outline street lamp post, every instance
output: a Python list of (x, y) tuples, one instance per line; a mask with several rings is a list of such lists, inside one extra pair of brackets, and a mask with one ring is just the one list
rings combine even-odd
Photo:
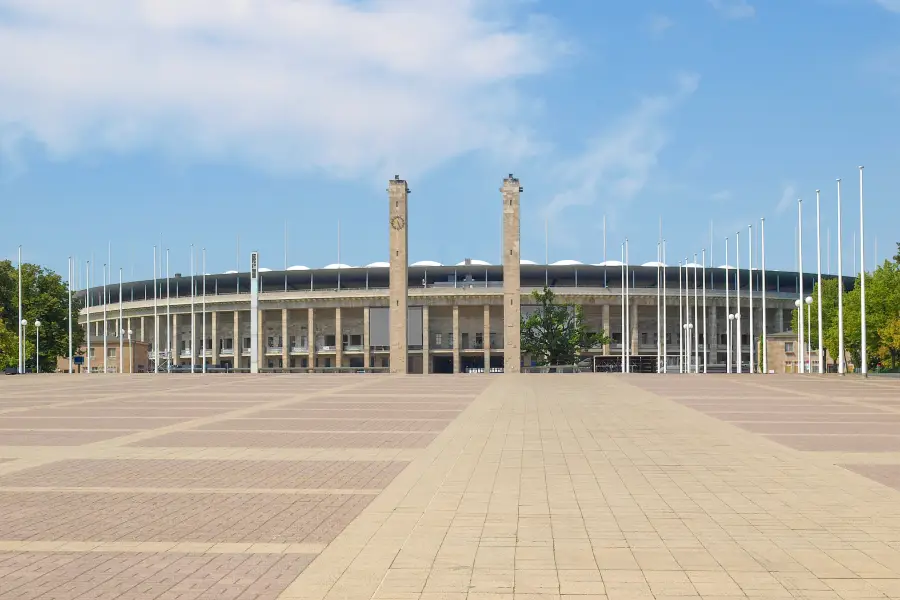
[(802, 340), (800, 336), (800, 330), (802, 327), (802, 303), (800, 299), (795, 299), (794, 304), (797, 310), (797, 321), (798, 325), (797, 336), (797, 348), (795, 353), (798, 357), (799, 373), (803, 373)]
[(39, 331), (41, 324), (40, 319), (35, 321), (36, 345), (36, 350), (35, 357), (36, 361), (35, 374), (39, 373)]
[[(685, 354), (686, 358), (686, 373), (691, 373), (691, 367), (692, 369), (691, 360), (691, 349), (692, 341), (691, 337), (693, 328), (693, 324), (689, 322), (689, 323), (684, 324), (686, 350)], [(688, 314), (688, 318), (690, 318), (689, 313)]]
[(25, 373), (25, 342), (24, 344), (26, 329), (28, 323), (27, 319), (23, 318), (20, 322), (20, 334), (19, 336), (20, 340), (21, 352), (22, 356), (20, 373)]

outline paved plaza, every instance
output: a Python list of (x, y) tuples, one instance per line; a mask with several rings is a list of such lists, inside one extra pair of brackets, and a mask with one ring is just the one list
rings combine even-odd
[(831, 377), (550, 375), (478, 376), (317, 375), (31, 376), (0, 379), (0, 599), (270, 600), (496, 600), (690, 598), (900, 598), (900, 381)]

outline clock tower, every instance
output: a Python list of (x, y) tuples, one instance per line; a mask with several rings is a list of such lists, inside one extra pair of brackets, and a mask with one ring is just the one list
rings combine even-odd
[(389, 260), (389, 287), (390, 373), (407, 374), (408, 350), (407, 326), (408, 312), (408, 231), (407, 227), (409, 190), (406, 182), (397, 175), (389, 184), (388, 190), (389, 200), (390, 251)]

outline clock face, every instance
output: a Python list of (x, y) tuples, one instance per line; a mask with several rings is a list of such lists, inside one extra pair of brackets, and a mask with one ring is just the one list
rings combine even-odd
[(404, 219), (400, 216), (396, 216), (391, 219), (390, 223), (392, 227), (396, 230), (400, 230), (404, 227), (405, 223)]

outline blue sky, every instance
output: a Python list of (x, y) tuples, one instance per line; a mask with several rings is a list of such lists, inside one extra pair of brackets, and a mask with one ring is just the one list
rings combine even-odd
[(171, 248), (172, 271), (188, 272), (189, 244), (207, 248), (209, 273), (235, 268), (235, 238), (240, 235), (243, 267), (252, 248), (261, 251), (261, 265), (275, 269), (283, 265), (285, 222), (288, 229), (288, 263), (316, 267), (337, 261), (337, 220), (341, 221), (341, 262), (357, 265), (387, 259), (386, 180), (398, 173), (410, 182), (410, 259), (453, 263), (467, 257), (499, 261), (501, 180), (512, 171), (523, 183), (522, 257), (542, 262), (548, 223), (550, 259), (603, 260), (602, 221), (606, 214), (608, 257), (617, 258), (622, 238), (629, 237), (632, 263), (655, 260), (658, 223), (662, 219), (670, 263), (708, 247), (712, 222), (714, 264), (724, 263), (724, 238), (742, 229), (742, 257), (746, 266), (746, 226), (765, 216), (769, 267), (794, 268), (798, 196), (804, 198), (804, 267), (814, 271), (815, 188), (822, 188), (823, 241), (831, 228), (831, 270), (836, 270), (836, 177), (844, 178), (845, 273), (853, 270), (851, 242), (859, 224), (858, 165), (866, 165), (867, 264), (890, 255), (900, 237), (900, 169), (900, 0), (704, 0), (605, 2), (594, 0), (192, 0), (179, 3), (101, 0), (86, 5), (58, 0), (0, 0), (0, 55), (16, 58), (0, 63), (0, 257), (12, 257), (22, 243), (26, 258), (65, 272), (67, 255), (102, 260), (111, 242), (114, 268), (124, 267), (126, 278), (150, 276), (154, 243)]

